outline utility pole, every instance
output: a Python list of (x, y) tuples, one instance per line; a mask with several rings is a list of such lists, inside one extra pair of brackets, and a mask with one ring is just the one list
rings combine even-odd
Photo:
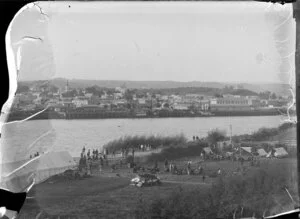
[(232, 144), (232, 124), (230, 124), (230, 144)]

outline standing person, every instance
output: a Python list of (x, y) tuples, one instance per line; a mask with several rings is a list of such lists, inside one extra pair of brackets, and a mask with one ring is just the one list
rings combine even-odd
[(170, 168), (169, 169), (172, 174), (173, 172), (173, 164), (171, 160), (170, 164)]
[(134, 157), (135, 151), (133, 147), (132, 149), (132, 155), (134, 159)]
[(205, 174), (204, 173), (202, 179), (204, 183), (206, 176), (205, 178)]
[(168, 164), (168, 160), (166, 158), (164, 163), (165, 171), (168, 172), (169, 171)]
[(156, 159), (154, 166), (154, 170), (157, 170), (158, 168), (158, 163)]
[(200, 163), (199, 168), (199, 174), (200, 176), (203, 172), (203, 168)]
[(100, 160), (99, 171), (101, 174), (103, 166), (104, 162), (103, 164), (103, 159), (104, 158), (100, 157)]
[(89, 157), (87, 160), (87, 175), (91, 175), (91, 161)]
[(104, 161), (102, 157), (100, 157), (100, 165), (103, 166), (104, 165)]
[(90, 149), (88, 149), (87, 156), (88, 160), (90, 157)]
[(189, 160), (187, 166), (187, 172), (189, 176), (191, 173), (191, 162)]

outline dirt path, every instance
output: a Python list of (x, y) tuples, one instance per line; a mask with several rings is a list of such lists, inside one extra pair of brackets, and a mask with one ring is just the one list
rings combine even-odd
[(165, 183), (169, 183), (182, 184), (197, 185), (210, 185), (209, 183), (201, 182), (196, 182), (182, 181), (167, 180), (163, 180), (160, 182)]

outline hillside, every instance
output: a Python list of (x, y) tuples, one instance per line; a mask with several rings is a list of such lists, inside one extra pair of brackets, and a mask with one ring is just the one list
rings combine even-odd
[[(244, 83), (240, 84), (234, 83), (207, 82), (194, 81), (190, 82), (166, 81), (133, 81), (111, 80), (89, 80), (73, 79), (68, 80), (70, 87), (75, 88), (83, 88), (95, 85), (102, 87), (113, 88), (121, 86), (125, 86), (131, 89), (135, 88), (138, 89), (163, 89), (184, 88), (191, 87), (195, 88), (199, 87), (206, 88), (212, 88), (216, 91), (225, 87), (226, 86), (232, 86), (241, 85), (242, 89), (251, 91), (255, 93), (266, 91), (274, 92), (278, 95), (290, 95), (289, 86), (288, 84), (252, 84)], [(51, 85), (52, 84), (60, 88), (64, 88), (67, 82), (67, 79), (61, 78), (56, 78), (51, 81)], [(23, 81), (20, 83), (24, 84), (29, 85), (36, 82), (30, 81)]]

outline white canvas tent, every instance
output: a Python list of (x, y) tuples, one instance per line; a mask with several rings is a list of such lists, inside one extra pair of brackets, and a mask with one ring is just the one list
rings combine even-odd
[(247, 153), (252, 154), (252, 148), (250, 147), (241, 147), (242, 150)]
[(258, 149), (257, 152), (260, 157), (264, 157), (267, 156), (267, 153), (264, 149), (260, 148), (262, 149)]
[(274, 148), (275, 152), (274, 151), (274, 156), (278, 158), (284, 157), (288, 156), (288, 154), (286, 150), (282, 147), (278, 148)]
[(54, 175), (62, 173), (66, 170), (76, 167), (76, 163), (71, 156), (67, 151), (62, 151), (60, 152), (50, 152), (39, 156), (32, 159), (18, 168), (11, 172), (3, 175), (1, 178), (1, 187), (11, 190), (16, 190), (10, 187), (14, 186), (14, 187), (18, 184), (22, 185), (27, 184), (31, 175), (34, 174), (35, 184), (41, 183), (49, 178)]
[(213, 154), (213, 153), (210, 147), (204, 147), (203, 149), (206, 155), (207, 154)]

